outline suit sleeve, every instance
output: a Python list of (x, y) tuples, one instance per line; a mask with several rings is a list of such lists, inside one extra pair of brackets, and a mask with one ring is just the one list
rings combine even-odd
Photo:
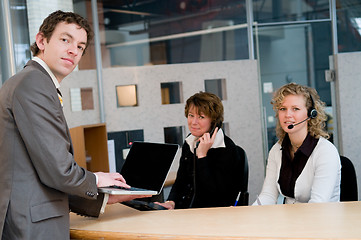
[(70, 136), (58, 97), (54, 85), (48, 76), (38, 71), (32, 71), (26, 79), (16, 89), (13, 96), (13, 104), (12, 109), (15, 121), (34, 168), (41, 182), (48, 187), (55, 189), (68, 194), (90, 199), (96, 199), (97, 195), (97, 191), (96, 182), (94, 174), (80, 167), (74, 160), (71, 148)]
[(80, 215), (94, 217), (99, 217), (101, 208), (104, 200), (104, 194), (100, 193), (99, 194), (96, 201), (72, 195), (69, 195), (69, 205), (70, 211), (71, 211)]

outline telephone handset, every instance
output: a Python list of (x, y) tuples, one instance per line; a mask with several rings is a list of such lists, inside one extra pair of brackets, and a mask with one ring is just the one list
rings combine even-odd
[(209, 133), (211, 138), (216, 128), (218, 127), (217, 133), (218, 131), (221, 127), (221, 124), (219, 123), (217, 123), (212, 129)]
[[(210, 139), (212, 137), (214, 132), (217, 127), (218, 127), (217, 133), (218, 131), (221, 127), (221, 123), (217, 123), (212, 129), (209, 133), (210, 135)], [(197, 148), (200, 142), (199, 140), (196, 144), (196, 148)]]

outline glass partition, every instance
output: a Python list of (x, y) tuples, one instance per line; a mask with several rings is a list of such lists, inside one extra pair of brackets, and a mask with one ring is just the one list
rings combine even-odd
[(254, 19), (255, 22), (262, 23), (287, 22), (298, 21), (316, 20), (323, 19), (330, 19), (330, 15), (329, 6), (330, 8), (329, 0), (268, 0), (263, 0), (261, 1), (253, 1)]
[(339, 2), (339, 7), (337, 11), (337, 24), (338, 52), (346, 52), (361, 51), (361, 1), (348, 1), (344, 0)]
[(0, 85), (14, 74), (22, 69), (25, 64), (30, 58), (30, 51), (28, 31), (28, 23), (26, 1), (24, 0), (8, 0), (4, 1), (1, 1), (0, 6), (0, 74)]
[(28, 24), (28, 20), (26, 4), (26, 0), (11, 0), (10, 3), (10, 7), (12, 26), (14, 46), (15, 55), (16, 71), (20, 71), (31, 57), (29, 42), (30, 42), (28, 33), (29, 29)]
[(329, 56), (332, 55), (332, 49), (331, 30), (331, 26), (330, 22), (317, 22), (315, 23), (269, 26), (259, 27), (255, 29), (256, 41), (262, 87), (262, 98), (267, 129), (268, 143), (269, 148), (277, 141), (274, 129), (276, 125), (275, 113), (270, 103), (274, 92), (283, 85), (292, 82), (313, 87), (317, 90), (322, 100), (329, 106), (331, 106), (330, 83), (325, 81), (325, 70), (329, 69)]
[[(130, 66), (182, 63), (244, 59), (248, 59), (248, 45), (245, 0), (229, 0), (225, 1), (213, 0), (190, 0), (186, 1), (174, 0), (157, 0), (121, 1), (108, 0), (98, 2), (98, 15), (102, 49), (103, 67)], [(86, 1), (82, 0), (74, 1), (75, 10), (82, 9), (87, 6)]]
[[(104, 0), (97, 2), (103, 68), (119, 66), (134, 66), (248, 59), (247, 17), (245, 0), (146, 0), (128, 1)], [(332, 33), (330, 0), (252, 0), (254, 27), (255, 54), (258, 60), (263, 94), (262, 99), (267, 127), (274, 127), (273, 111), (269, 102), (272, 92), (282, 84), (293, 81), (315, 87), (328, 106), (332, 105), (330, 85), (324, 78), (324, 71), (329, 68), (329, 57), (332, 53)], [(361, 51), (361, 2), (357, 0), (333, 0), (336, 2), (337, 24), (337, 34), (338, 52)], [(29, 44), (29, 28), (31, 16), (27, 12), (30, 2), (39, 4), (39, 1), (7, 0), (10, 5), (14, 50), (16, 70), (20, 70), (30, 57)], [(86, 17), (92, 25), (91, 0), (73, 0), (74, 11)], [(95, 44), (91, 43), (79, 65), (79, 70), (96, 68), (94, 49)], [(0, 74), (3, 79), (6, 74), (9, 57), (4, 54), (3, 45), (0, 41)], [(5, 36), (3, 26), (0, 30), (0, 40)], [(130, 105), (135, 106), (134, 101)], [(212, 88), (214, 83), (210, 82)]]

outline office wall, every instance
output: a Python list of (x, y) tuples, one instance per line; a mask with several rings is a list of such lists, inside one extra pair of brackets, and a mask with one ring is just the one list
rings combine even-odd
[[(205, 91), (204, 80), (209, 79), (225, 79), (227, 100), (223, 100), (225, 111), (225, 122), (229, 124), (230, 136), (236, 143), (244, 148), (248, 156), (250, 171), (249, 183), (250, 199), (251, 203), (262, 188), (264, 176), (264, 157), (262, 144), (261, 109), (257, 68), (257, 62), (253, 60), (233, 61), (164, 65), (133, 67), (124, 67), (103, 69), (104, 86), (105, 118), (108, 132), (144, 129), (144, 141), (164, 142), (164, 127), (184, 126), (188, 133), (184, 111), (184, 105), (187, 98), (199, 91)], [(64, 112), (68, 121), (69, 127), (73, 127), (85, 124), (91, 124), (100, 122), (99, 112), (96, 73), (94, 69), (74, 72), (64, 79), (61, 85), (64, 101)], [(76, 88), (93, 87), (94, 109), (76, 112), (71, 111), (69, 88)], [(137, 84), (138, 106), (134, 107), (124, 107), (118, 108), (116, 102), (116, 85)], [(161, 85), (165, 82), (181, 82), (183, 99), (182, 103), (162, 105), (161, 100)]]
[(360, 201), (361, 186), (361, 182), (360, 178), (361, 174), (361, 129), (360, 125), (361, 117), (361, 112), (360, 108), (361, 104), (361, 70), (360, 66), (361, 60), (361, 52), (355, 52), (351, 53), (343, 53), (335, 55), (336, 81), (336, 93), (338, 97), (339, 132), (340, 136), (340, 153), (345, 156), (351, 159), (355, 166), (358, 179), (358, 185), (359, 199)]

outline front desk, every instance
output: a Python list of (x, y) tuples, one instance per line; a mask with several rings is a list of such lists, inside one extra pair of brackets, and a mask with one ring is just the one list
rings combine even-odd
[(149, 240), (160, 239), (192, 239), (210, 239), (214, 240), (255, 239), (329, 239), (361, 239), (361, 202), (347, 202), (342, 203), (326, 203), (259, 206), (248, 206), (217, 208), (176, 210), (149, 211), (143, 212), (127, 207), (121, 204), (108, 205), (105, 213), (97, 219), (81, 217), (72, 213), (70, 215), (70, 233), (71, 239), (145, 239)]

